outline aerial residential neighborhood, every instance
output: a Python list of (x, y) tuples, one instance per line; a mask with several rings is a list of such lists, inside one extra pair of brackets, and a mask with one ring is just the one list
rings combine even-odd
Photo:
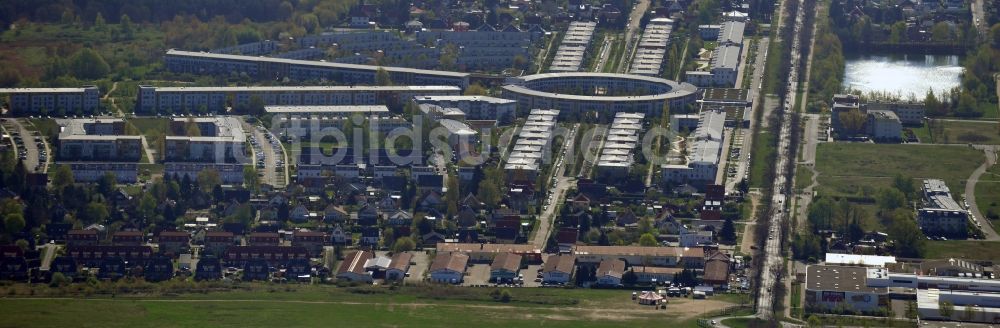
[(0, 314), (11, 327), (45, 327), (101, 323), (110, 326), (328, 326), (332, 324), (411, 327), (497, 326), (650, 327), (991, 327), (1000, 321), (1000, 169), (996, 166), (1000, 132), (1000, 3), (988, 0), (415, 0), (79, 1), (0, 2), (0, 192)]

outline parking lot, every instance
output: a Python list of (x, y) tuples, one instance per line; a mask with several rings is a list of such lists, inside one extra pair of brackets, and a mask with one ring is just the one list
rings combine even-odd
[(247, 124), (243, 127), (249, 132), (248, 141), (253, 149), (255, 156), (255, 167), (258, 172), (258, 177), (262, 178), (264, 183), (272, 185), (276, 187), (282, 187), (286, 184), (285, 177), (285, 168), (283, 148), (278, 138), (262, 127)]
[(410, 283), (423, 281), (424, 275), (428, 268), (430, 263), (430, 259), (427, 253), (418, 251), (414, 251), (409, 270), (409, 277), (404, 278), (404, 282)]
[(9, 135), (14, 144), (15, 150), (19, 159), (24, 161), (25, 166), (29, 172), (47, 172), (47, 168), (49, 163), (49, 148), (45, 139), (40, 133), (29, 130), (24, 126), (28, 123), (12, 119), (5, 119), (2, 125)]
[(465, 276), (463, 281), (462, 286), (475, 286), (490, 285), (489, 279), (490, 277), (490, 264), (473, 264), (468, 267), (466, 276)]

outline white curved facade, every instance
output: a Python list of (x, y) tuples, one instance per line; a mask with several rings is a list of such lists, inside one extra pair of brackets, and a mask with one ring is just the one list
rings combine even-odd
[[(698, 97), (698, 89), (693, 85), (654, 77), (626, 74), (596, 73), (572, 72), (574, 73), (546, 73), (513, 78), (508, 78), (501, 97), (517, 101), (519, 109), (524, 111), (537, 108), (555, 109), (564, 115), (574, 115), (586, 112), (596, 112), (603, 117), (612, 117), (618, 112), (643, 113), (653, 116), (660, 116), (665, 103), (669, 103), (672, 108), (678, 108), (685, 105), (695, 103)], [(565, 90), (578, 90), (582, 93), (612, 92), (620, 95), (584, 95), (565, 93)]]

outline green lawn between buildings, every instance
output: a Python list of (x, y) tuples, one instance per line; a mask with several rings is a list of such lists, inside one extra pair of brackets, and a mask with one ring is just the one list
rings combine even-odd
[(944, 179), (949, 187), (958, 197), (964, 189), (964, 182), (978, 166), (982, 164), (984, 156), (981, 151), (961, 146), (892, 144), (845, 143), (820, 143), (817, 150), (816, 170), (820, 172), (818, 192), (824, 196), (872, 198), (879, 189), (890, 187), (893, 177), (898, 173), (916, 180), (931, 178)]
[(947, 241), (928, 241), (926, 244), (926, 258), (940, 259), (955, 258), (960, 258), (970, 260), (978, 260), (995, 261), (1000, 258), (1000, 243), (996, 242), (977, 240), (951, 240)]
[(993, 165), (980, 177), (975, 187), (975, 193), (976, 203), (980, 212), (993, 223), (994, 229), (1000, 231), (1000, 165)]
[[(249, 291), (217, 292), (160, 297), (156, 299), (121, 297), (114, 298), (52, 299), (0, 298), (0, 316), (5, 318), (4, 323), (29, 322), (34, 327), (229, 327), (288, 326), (324, 326), (346, 324), (365, 326), (418, 327), (446, 327), (474, 325), (478, 327), (511, 327), (534, 326), (557, 327), (605, 327), (670, 325), (676, 327), (697, 327), (696, 319), (689, 312), (683, 319), (670, 307), (677, 306), (689, 310), (705, 300), (671, 299), (667, 310), (656, 310), (633, 303), (627, 290), (524, 288), (510, 289), (513, 302), (507, 304), (490, 301), (487, 295), (493, 288), (452, 288), (434, 292), (423, 289), (405, 288), (393, 291), (386, 288), (338, 288), (330, 286), (267, 286)], [(733, 297), (722, 295), (707, 301), (733, 301)]]

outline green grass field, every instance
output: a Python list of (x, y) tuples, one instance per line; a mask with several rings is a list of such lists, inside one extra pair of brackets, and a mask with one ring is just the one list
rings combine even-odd
[(811, 181), (813, 174), (811, 170), (802, 165), (799, 165), (796, 171), (795, 190), (802, 190), (811, 185)]
[(988, 218), (993, 222), (994, 227), (1000, 226), (1000, 166), (994, 165), (988, 169), (980, 178), (975, 187), (976, 204), (982, 214)]
[(722, 319), (721, 324), (731, 328), (745, 328), (750, 327), (752, 323), (762, 324), (766, 322), (756, 318), (733, 318), (729, 319), (723, 320)]
[(1000, 257), (1000, 244), (994, 242), (975, 240), (951, 240), (947, 241), (927, 241), (926, 252), (925, 258), (941, 259), (952, 258), (961, 258), (971, 260), (985, 260), (994, 261)]
[(1000, 125), (996, 122), (985, 121), (981, 122), (967, 121), (954, 121), (934, 120), (929, 123), (919, 128), (913, 129), (916, 134), (922, 143), (957, 144), (1000, 144)]
[(757, 134), (752, 145), (753, 151), (752, 155), (753, 157), (750, 168), (750, 186), (753, 188), (763, 188), (770, 187), (771, 181), (764, 181), (767, 174), (767, 170), (772, 169), (770, 164), (775, 152), (775, 148), (772, 144), (775, 136), (771, 133), (766, 131)]
[(816, 170), (820, 172), (818, 193), (828, 196), (843, 196), (869, 198), (881, 188), (889, 187), (895, 174), (900, 173), (914, 179), (936, 178), (944, 179), (950, 188), (960, 191), (964, 186), (964, 180), (968, 178), (972, 171), (982, 163), (984, 156), (982, 152), (967, 147), (897, 144), (837, 143), (822, 143), (818, 145)]
[(158, 136), (166, 135), (169, 128), (169, 118), (133, 118), (129, 120), (143, 135), (149, 136), (153, 135)]
[(261, 285), (250, 290), (168, 296), (155, 299), (123, 297), (112, 298), (60, 299), (9, 298), (0, 300), (0, 314), (9, 322), (31, 322), (33, 327), (135, 327), (249, 327), (282, 325), (301, 326), (327, 326), (334, 322), (365, 326), (416, 327), (449, 327), (471, 324), (482, 327), (509, 327), (534, 326), (557, 327), (601, 327), (670, 325), (680, 327), (697, 327), (697, 317), (710, 314), (711, 307), (725, 306), (735, 298), (724, 295), (705, 300), (671, 299), (666, 311), (635, 304), (630, 298), (630, 290), (561, 289), (539, 288), (511, 289), (512, 301), (508, 303), (494, 302), (489, 296), (490, 288), (418, 288), (409, 287), (393, 290), (386, 288), (340, 288), (331, 286)]

